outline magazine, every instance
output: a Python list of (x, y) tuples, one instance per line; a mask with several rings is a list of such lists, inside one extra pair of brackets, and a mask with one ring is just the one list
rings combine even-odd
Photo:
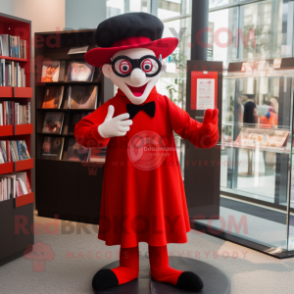
[(64, 138), (62, 137), (48, 137), (50, 136), (46, 137), (45, 136), (42, 148), (41, 158), (43, 159), (56, 160), (61, 160), (63, 150), (64, 142)]
[(91, 82), (93, 78), (94, 71), (94, 67), (88, 64), (84, 61), (71, 61), (68, 66), (67, 77), (68, 75), (68, 81), (84, 81)]
[(64, 113), (58, 112), (46, 112), (45, 115), (43, 127), (42, 132), (45, 133), (50, 133), (61, 134), (64, 120)]
[(84, 147), (77, 143), (75, 139), (74, 138), (70, 138), (72, 139), (69, 139), (67, 153), (66, 159), (70, 161), (78, 161), (83, 162), (81, 161), (87, 162), (89, 153), (89, 148)]
[(45, 90), (45, 94), (43, 103), (42, 108), (46, 109), (60, 109), (60, 107), (62, 103), (64, 88), (64, 86), (61, 86), (57, 87), (47, 87)]
[(42, 71), (41, 82), (46, 82), (44, 83), (51, 82), (57, 82), (59, 81), (60, 65), (60, 61), (45, 61), (43, 62)]
[(73, 109), (96, 109), (97, 107), (97, 94), (98, 90), (97, 86), (71, 86), (68, 93), (70, 98), (70, 108)]

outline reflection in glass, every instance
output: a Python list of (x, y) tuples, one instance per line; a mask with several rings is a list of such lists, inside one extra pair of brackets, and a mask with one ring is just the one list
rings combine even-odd
[(212, 47), (208, 48), (208, 60), (223, 61), (224, 63), (233, 61), (238, 58), (238, 48), (235, 43), (238, 25), (238, 7), (234, 8), (226, 9), (209, 13), (209, 30), (210, 28), (209, 37), (209, 44), (212, 44)]
[[(291, 139), (289, 135), (290, 127), (291, 86), (291, 79), (283, 77), (263, 77), (257, 78), (226, 78), (224, 82), (223, 105), (222, 144), (223, 144), (222, 157), (222, 187), (227, 191), (233, 188), (233, 193), (274, 203), (286, 205), (287, 193), (287, 189), (282, 187), (287, 179), (287, 170), (289, 158)], [(238, 141), (240, 133), (245, 128), (255, 128), (260, 135), (260, 144), (255, 148), (249, 148), (251, 145), (243, 146), (244, 142), (237, 148), (227, 147)], [(273, 137), (274, 133), (274, 129), (280, 129), (285, 131), (285, 137)], [(290, 87), (285, 92), (283, 86), (281, 90), (281, 84)], [(276, 144), (280, 139), (281, 145)], [(265, 140), (267, 144), (263, 144)]]
[[(243, 48), (243, 60), (261, 59), (279, 57), (283, 54), (281, 52), (283, 45), (282, 46), (283, 37), (282, 33), (283, 27), (283, 0), (272, 0), (270, 1), (263, 1), (261, 2), (243, 6), (240, 17), (244, 22), (243, 34), (244, 40), (241, 44)], [(247, 37), (249, 37), (249, 42), (247, 38)]]
[(209, 0), (209, 8), (213, 8), (216, 7), (230, 4), (234, 4), (238, 2), (238, 0)]
[[(165, 1), (159, 0), (158, 7), (158, 17), (163, 20), (179, 16), (179, 18), (172, 21), (168, 21), (164, 23), (164, 29), (163, 38), (168, 37), (177, 37), (179, 40), (179, 45), (172, 55), (164, 60), (164, 72), (157, 84), (157, 88), (158, 92), (168, 97), (181, 108), (185, 110), (186, 92), (186, 68), (187, 60), (190, 60), (191, 50), (190, 46), (191, 40), (191, 17), (180, 18), (180, 16), (190, 14), (192, 5), (192, 0), (181, 0)], [(184, 175), (184, 148), (183, 141), (180, 137), (176, 137), (176, 144), (177, 144), (179, 160), (181, 165), (182, 175)]]
[(111, 17), (125, 13), (132, 12), (143, 12), (150, 13), (151, 9), (150, 4), (151, 6), (151, 0), (107, 0), (106, 4), (107, 6), (107, 18)]

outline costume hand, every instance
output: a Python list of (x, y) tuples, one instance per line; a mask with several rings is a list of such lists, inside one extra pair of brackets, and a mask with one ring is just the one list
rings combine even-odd
[(201, 136), (200, 145), (203, 148), (210, 148), (216, 145), (218, 141), (219, 137), (218, 120), (218, 113), (219, 113), (218, 109), (208, 109), (205, 114), (201, 128), (202, 138)]
[(125, 113), (113, 118), (114, 112), (114, 108), (111, 104), (108, 109), (108, 112), (105, 120), (100, 126), (99, 124), (98, 130), (99, 134), (104, 138), (114, 137), (121, 136), (125, 136), (128, 131), (130, 130), (130, 126), (133, 124), (132, 120), (126, 120), (130, 117), (129, 113)]

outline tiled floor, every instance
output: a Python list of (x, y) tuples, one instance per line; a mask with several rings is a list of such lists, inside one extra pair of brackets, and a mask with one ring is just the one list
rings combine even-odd
[[(118, 246), (109, 247), (105, 246), (103, 241), (97, 239), (97, 226), (68, 222), (36, 217), (35, 221), (38, 225), (38, 231), (35, 237), (35, 241), (44, 252), (45, 262), (36, 262), (32, 261), (33, 256), (22, 257), (10, 263), (0, 267), (0, 294), (13, 294), (17, 293), (28, 294), (53, 294), (80, 294), (93, 293), (91, 286), (91, 280), (96, 271), (102, 267), (116, 260), (119, 250)], [(199, 258), (203, 261), (214, 265), (227, 274), (232, 284), (232, 294), (264, 294), (292, 294), (294, 277), (294, 259), (279, 260), (238, 245), (207, 235), (201, 234), (192, 230), (188, 235), (188, 244), (172, 244), (168, 246), (170, 255)], [(140, 248), (140, 255), (145, 256), (147, 249), (147, 244), (141, 243)]]

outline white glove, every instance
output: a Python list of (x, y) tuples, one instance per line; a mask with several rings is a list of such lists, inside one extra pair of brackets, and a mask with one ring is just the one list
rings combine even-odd
[(121, 136), (125, 136), (128, 131), (130, 130), (130, 126), (133, 124), (132, 120), (125, 120), (130, 117), (129, 113), (125, 113), (113, 118), (114, 112), (114, 106), (110, 105), (108, 109), (108, 112), (105, 121), (98, 127), (98, 131), (101, 136), (101, 137), (105, 138)]

